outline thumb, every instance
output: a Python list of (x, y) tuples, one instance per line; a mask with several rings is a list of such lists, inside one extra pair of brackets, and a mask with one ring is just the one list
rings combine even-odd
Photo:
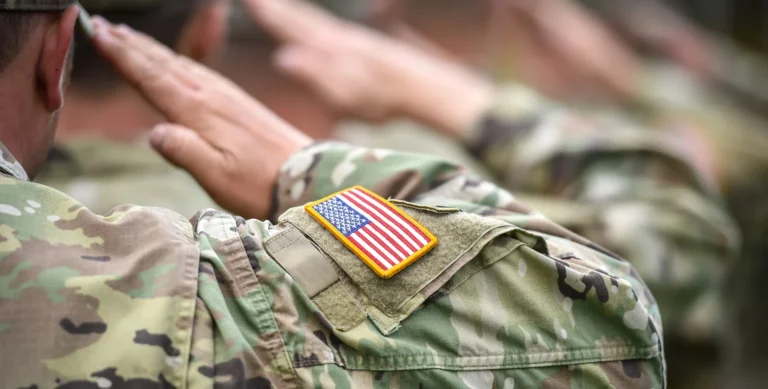
[(219, 166), (221, 154), (207, 142), (195, 131), (183, 126), (167, 123), (158, 125), (151, 131), (150, 140), (151, 146), (167, 160), (177, 166), (189, 172), (201, 183), (208, 181), (207, 176), (215, 172), (215, 166)]

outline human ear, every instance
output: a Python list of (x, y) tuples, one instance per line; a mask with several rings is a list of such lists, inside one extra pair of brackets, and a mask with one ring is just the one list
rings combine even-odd
[(40, 58), (37, 67), (38, 78), (40, 82), (43, 100), (48, 111), (55, 112), (63, 106), (64, 99), (65, 77), (68, 70), (67, 61), (73, 39), (75, 25), (80, 9), (76, 6), (70, 6), (58, 18), (45, 25), (44, 41), (42, 45)]

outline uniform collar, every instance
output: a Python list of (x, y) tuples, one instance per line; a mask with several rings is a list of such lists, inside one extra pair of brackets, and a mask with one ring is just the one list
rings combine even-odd
[(0, 174), (5, 174), (20, 180), (25, 181), (29, 181), (29, 178), (23, 167), (21, 165), (2, 143), (0, 143)]

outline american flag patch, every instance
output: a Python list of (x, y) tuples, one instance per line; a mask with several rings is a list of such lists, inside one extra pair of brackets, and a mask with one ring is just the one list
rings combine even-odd
[(390, 202), (362, 187), (357, 186), (342, 191), (305, 206), (305, 210), (382, 278), (390, 278), (425, 254), (437, 244), (437, 238), (425, 228)]

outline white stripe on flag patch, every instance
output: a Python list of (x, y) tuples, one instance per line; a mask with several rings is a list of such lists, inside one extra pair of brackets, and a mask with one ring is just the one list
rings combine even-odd
[(416, 231), (410, 224), (404, 221), (402, 217), (383, 205), (376, 199), (358, 190), (351, 190), (349, 193), (353, 195), (358, 196), (380, 210), (386, 216), (396, 221), (408, 234), (418, 240), (419, 240), (420, 246), (426, 245), (428, 242), (420, 231)]
[[(385, 261), (394, 266), (395, 265), (403, 260), (405, 258), (395, 258), (390, 252), (386, 250), (377, 242), (371, 237), (369, 235), (366, 231), (367, 226), (362, 228), (355, 233), (358, 234), (367, 242), (372, 245), (381, 259), (385, 259), (383, 258), (386, 257)], [(380, 254), (384, 254), (383, 256)]]
[(403, 251), (409, 255), (413, 254), (415, 251), (405, 245), (403, 241), (393, 234), (393, 231), (388, 227), (383, 226), (377, 219), (370, 216), (367, 212), (362, 209), (345, 197), (340, 195), (338, 198), (353, 209), (358, 212), (373, 223), (375, 223), (380, 230), (385, 232), (390, 238), (394, 242), (401, 247)]
[(408, 244), (407, 248), (409, 253), (415, 252), (421, 245), (417, 244), (412, 238), (390, 220), (373, 207), (360, 199), (350, 192), (346, 192), (339, 197), (349, 200), (354, 201), (358, 208), (358, 209), (363, 208), (367, 214), (372, 216), (371, 220), (377, 221), (388, 226), (386, 230), (393, 232), (397, 237), (398, 241)]
[(381, 241), (382, 241), (386, 244), (388, 249), (392, 253), (396, 256), (403, 258), (407, 258), (410, 253), (406, 253), (401, 250), (397, 248), (391, 243), (389, 239), (384, 238), (378, 230), (380, 229), (377, 223), (370, 223), (370, 233), (371, 233)]
[(382, 266), (386, 270), (388, 270), (392, 267), (386, 261), (382, 261), (378, 256), (376, 256), (370, 246), (366, 243), (355, 233), (351, 235), (350, 234), (349, 238), (354, 241), (357, 245), (361, 247), (366, 251)]

